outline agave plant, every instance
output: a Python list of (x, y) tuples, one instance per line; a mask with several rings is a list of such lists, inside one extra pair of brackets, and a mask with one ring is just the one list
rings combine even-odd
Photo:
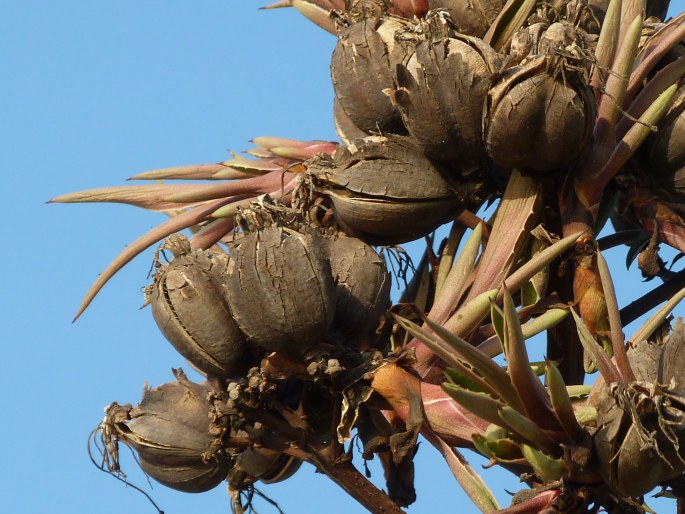
[[(685, 464), (685, 389), (682, 383), (683, 324), (668, 317), (685, 294), (685, 273), (665, 270), (660, 244), (685, 252), (685, 210), (682, 203), (683, 131), (685, 15), (662, 21), (669, 3), (613, 0), (608, 2), (511, 0), (506, 3), (408, 0), (285, 0), (269, 7), (292, 7), (339, 38), (330, 65), (336, 97), (333, 112), (341, 143), (259, 137), (249, 155), (220, 163), (149, 171), (132, 179), (159, 181), (153, 185), (104, 188), (56, 197), (55, 202), (120, 202), (167, 213), (171, 218), (127, 247), (104, 271), (76, 312), (79, 317), (107, 280), (137, 254), (161, 241), (175, 255), (169, 264), (160, 264), (147, 295), (160, 330), (208, 381), (193, 385), (178, 371), (178, 382), (147, 391), (138, 408), (113, 404), (99, 429), (109, 470), (118, 472), (118, 442), (135, 449), (146, 472), (162, 483), (186, 491), (206, 490), (227, 479), (234, 512), (244, 512), (243, 493), (257, 482), (287, 480), (304, 461), (313, 464), (371, 512), (399, 512), (415, 500), (413, 460), (420, 435), (444, 457), (457, 481), (481, 512), (524, 513), (649, 512), (643, 496), (658, 486), (685, 505), (682, 477)], [(603, 251), (623, 245), (647, 278), (657, 277), (664, 283), (620, 309)], [(470, 449), (522, 478), (526, 485), (504, 509), (461, 452)], [(426, 249), (398, 303), (390, 307), (388, 266), (398, 254), (397, 245), (425, 237)], [(362, 441), (362, 459), (378, 457), (385, 471), (386, 491), (379, 490), (360, 473), (349, 457), (352, 436)], [(546, 360), (532, 363), (527, 342), (541, 332), (547, 335)], [(665, 302), (631, 338), (625, 338), (624, 326)], [(448, 236), (435, 249), (433, 230), (448, 224)], [(166, 184), (164, 180), (211, 180), (212, 184)], [(586, 374), (599, 372), (593, 386), (582, 386)], [(485, 207), (495, 203), (496, 211), (484, 220)]]

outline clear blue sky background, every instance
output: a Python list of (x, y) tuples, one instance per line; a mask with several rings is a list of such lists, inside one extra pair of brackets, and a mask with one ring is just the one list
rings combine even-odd
[[(1, 210), (5, 237), (1, 310), (3, 355), (0, 488), (3, 513), (141, 513), (153, 511), (142, 496), (93, 468), (86, 455), (86, 437), (103, 417), (103, 407), (112, 401), (137, 403), (145, 380), (155, 385), (172, 380), (170, 369), (184, 363), (158, 332), (148, 310), (139, 310), (153, 252), (147, 252), (114, 278), (76, 325), (70, 322), (84, 292), (108, 262), (129, 242), (163, 220), (162, 216), (120, 205), (47, 206), (44, 201), (66, 192), (123, 183), (127, 177), (147, 169), (224, 160), (228, 149), (245, 150), (250, 138), (261, 135), (280, 135), (303, 139), (336, 139), (331, 116), (332, 91), (327, 67), (335, 40), (290, 10), (257, 11), (262, 2), (232, 0), (193, 2), (170, 0), (98, 2), (80, 0), (3, 2), (0, 26), (0, 167), (3, 177)], [(360, 507), (307, 465), (294, 478), (282, 484), (262, 487), (289, 514), (363, 512)], [(418, 502), (409, 511), (419, 513), (474, 512), (431, 447), (423, 443), (417, 461)], [(227, 513), (229, 504), (223, 486), (202, 495), (181, 494), (156, 484), (150, 492), (166, 513)], [(642, 288), (636, 273), (625, 274), (622, 253), (610, 254), (620, 296), (633, 299)], [(517, 490), (515, 478), (487, 470), (483, 475), (506, 506), (505, 488)], [(125, 463), (131, 482), (150, 489), (130, 458)], [(270, 505), (256, 503), (260, 513), (274, 512)], [(382, 474), (374, 467), (376, 481)]]

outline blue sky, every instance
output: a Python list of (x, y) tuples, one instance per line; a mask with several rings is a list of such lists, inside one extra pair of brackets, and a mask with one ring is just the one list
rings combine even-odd
[[(183, 365), (183, 360), (159, 334), (148, 309), (140, 310), (152, 256), (151, 251), (135, 260), (111, 281), (77, 324), (70, 322), (84, 292), (105, 266), (126, 244), (164, 219), (159, 215), (120, 205), (45, 205), (49, 198), (75, 190), (119, 184), (131, 175), (151, 168), (226, 160), (229, 151), (249, 148), (248, 139), (260, 135), (336, 139), (331, 116), (332, 90), (327, 66), (336, 40), (290, 10), (258, 11), (261, 1), (235, 0), (188, 2), (166, 0), (101, 2), (71, 1), (1, 1), (0, 42), (3, 70), (0, 79), (0, 167), (5, 175), (1, 207), (5, 236), (2, 313), (4, 364), (1, 375), (3, 416), (0, 430), (3, 464), (0, 468), (5, 513), (85, 513), (154, 512), (141, 495), (99, 472), (88, 461), (85, 438), (103, 417), (103, 407), (112, 401), (137, 403), (145, 380), (154, 386), (173, 379), (169, 369)], [(261, 488), (289, 514), (363, 512), (360, 507), (307, 465), (286, 483)], [(427, 444), (422, 444), (417, 463), (418, 501), (410, 512), (434, 512), (471, 511), (446, 467)], [(167, 514), (191, 512), (227, 513), (228, 501), (223, 486), (202, 495), (181, 494), (156, 484), (150, 489), (130, 458), (126, 469), (133, 484), (145, 487)], [(625, 275), (622, 255), (610, 255), (619, 293), (633, 299), (642, 286), (635, 274)], [(516, 479), (494, 470), (482, 474), (506, 505), (504, 489), (517, 490)], [(264, 502), (256, 504), (261, 513), (273, 512)]]

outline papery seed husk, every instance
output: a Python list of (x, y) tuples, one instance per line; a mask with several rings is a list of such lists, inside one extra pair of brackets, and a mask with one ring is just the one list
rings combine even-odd
[(406, 26), (406, 22), (393, 18), (384, 19), (365, 19), (351, 24), (340, 32), (339, 39), (332, 57), (331, 72), (336, 98), (352, 123), (364, 132), (379, 132), (404, 133), (404, 128), (398, 112), (385, 92), (393, 86), (394, 65), (407, 59), (408, 51), (404, 45), (395, 42), (394, 34)]
[(431, 10), (444, 10), (449, 13), (460, 33), (467, 35), (478, 37), (483, 37), (504, 6), (504, 2), (500, 0), (429, 0), (428, 5)]
[(484, 166), (487, 158), (482, 132), (484, 106), (493, 77), (501, 65), (500, 59), (495, 51), (481, 40), (453, 33), (434, 23), (425, 40), (421, 41), (406, 66), (398, 65), (396, 69), (398, 87), (393, 97), (398, 106), (404, 122), (410, 134), (430, 158), (454, 164), (464, 176)]
[(253, 365), (254, 356), (234, 319), (222, 291), (224, 276), (228, 263), (228, 256), (222, 253), (198, 250), (187, 254), (179, 255), (156, 273), (150, 296), (153, 316), (162, 333), (181, 354), (197, 369), (210, 375), (227, 378), (241, 376)]
[(248, 340), (267, 350), (291, 353), (301, 353), (320, 342), (330, 328), (335, 312), (336, 297), (335, 288), (322, 236), (314, 232), (300, 233), (274, 226), (270, 226), (258, 231), (248, 234), (235, 241), (228, 267), (225, 292), (236, 321)]
[(390, 293), (391, 279), (384, 260), (373, 248), (357, 238), (339, 236), (328, 240), (328, 253), (332, 274), (335, 279), (338, 299), (332, 331), (342, 336), (345, 341), (355, 342), (360, 338), (370, 337), (379, 324), (385, 311), (390, 307)]
[(211, 390), (207, 385), (189, 382), (181, 372), (180, 381), (168, 383), (152, 389), (146, 387), (139, 405), (129, 411), (130, 420), (111, 424), (110, 428), (117, 438), (135, 450), (142, 469), (153, 478), (166, 486), (185, 492), (203, 492), (214, 488), (226, 478), (230, 464), (227, 458), (217, 452), (220, 442), (209, 434), (211, 403), (206, 399)]
[[(486, 129), (486, 144), (489, 155), (497, 165), (505, 168), (546, 172), (566, 169), (580, 155), (587, 145), (594, 120), (594, 105), (591, 94), (584, 82), (579, 81), (572, 87), (572, 81), (553, 76), (546, 72), (547, 57), (539, 57), (524, 65), (507, 70), (490, 93), (490, 106)], [(566, 72), (566, 76), (571, 76), (571, 72)]]

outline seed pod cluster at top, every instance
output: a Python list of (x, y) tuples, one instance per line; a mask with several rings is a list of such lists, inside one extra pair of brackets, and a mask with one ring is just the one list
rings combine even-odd
[[(355, 146), (363, 134), (406, 135), (431, 159), (441, 163), (461, 179), (485, 177), (493, 164), (502, 170), (515, 169), (544, 176), (567, 170), (588, 146), (595, 117), (595, 99), (587, 83), (596, 36), (590, 36), (582, 28), (564, 20), (551, 23), (534, 16), (499, 53), (481, 39), (484, 29), (473, 29), (456, 7), (460, 2), (436, 2), (434, 7), (446, 8), (428, 12), (425, 19), (414, 23), (377, 14), (359, 19), (351, 17), (339, 32), (339, 41), (332, 58), (331, 69), (336, 96), (335, 117), (340, 136), (350, 146)], [(502, 6), (493, 4), (482, 10), (490, 21)], [(351, 42), (362, 32), (364, 45)]]

